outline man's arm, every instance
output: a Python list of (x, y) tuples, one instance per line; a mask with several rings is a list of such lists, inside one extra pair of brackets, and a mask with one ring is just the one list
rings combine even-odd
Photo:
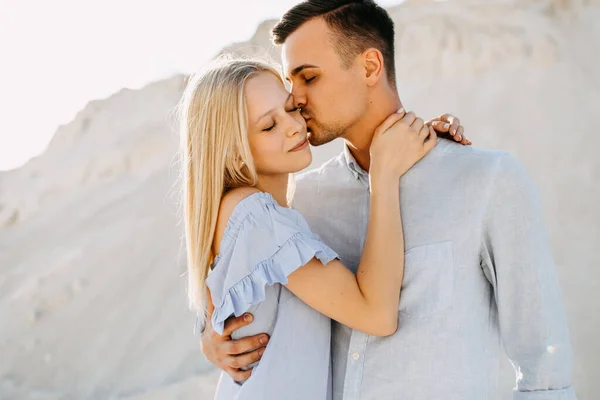
[(231, 339), (231, 334), (244, 326), (251, 324), (254, 319), (253, 315), (249, 313), (242, 314), (238, 317), (230, 317), (225, 323), (222, 336), (214, 331), (211, 321), (215, 307), (213, 304), (210, 290), (206, 289), (207, 307), (205, 321), (200, 314), (200, 321), (197, 321), (196, 326), (201, 325), (199, 327), (202, 334), (202, 339), (200, 342), (200, 349), (208, 361), (214, 364), (220, 369), (224, 371), (237, 382), (243, 382), (249, 378), (252, 373), (252, 368), (246, 370), (241, 368), (247, 367), (260, 359), (265, 351), (265, 347), (269, 341), (269, 336), (265, 333), (247, 337), (237, 340)]
[(514, 400), (576, 400), (576, 395), (571, 386), (572, 362), (572, 351), (566, 317), (556, 270), (542, 216), (541, 207), (537, 190), (519, 162), (509, 155), (504, 155), (498, 161), (496, 173), (493, 182), (484, 223), (484, 237), (481, 255), (484, 272), (493, 287), (498, 310), (501, 335), (505, 350), (517, 373), (517, 386), (514, 392)]
[(214, 308), (210, 292), (207, 288), (207, 316), (205, 321), (202, 315), (196, 325), (199, 329), (202, 335), (200, 347), (207, 360), (214, 364), (220, 369), (224, 371), (228, 374), (237, 382), (243, 382), (251, 376), (252, 369), (242, 370), (260, 359), (269, 340), (268, 334), (261, 334), (250, 336), (237, 340), (231, 339), (231, 334), (242, 327), (250, 324), (253, 320), (253, 315), (249, 313), (245, 313), (238, 317), (231, 317), (225, 322), (224, 327), (223, 336), (214, 331), (211, 321)]
[(228, 374), (237, 382), (242, 382), (248, 379), (252, 373), (252, 369), (246, 370), (241, 369), (252, 364), (260, 359), (269, 340), (268, 334), (260, 334), (243, 338), (238, 340), (232, 340), (231, 334), (242, 327), (248, 325), (252, 322), (253, 318), (252, 314), (244, 314), (239, 317), (232, 317), (226, 321), (222, 337), (213, 330), (210, 318), (206, 321), (206, 325), (203, 330), (200, 347), (202, 352), (209, 361)]

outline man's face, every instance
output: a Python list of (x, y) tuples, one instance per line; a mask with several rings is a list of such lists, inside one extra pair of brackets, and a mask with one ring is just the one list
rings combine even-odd
[(367, 87), (364, 81), (364, 69), (360, 66), (359, 55), (349, 68), (345, 68), (330, 39), (333, 33), (322, 18), (316, 18), (306, 23), (289, 36), (282, 47), (282, 60), (285, 77), (291, 85), (291, 89), (296, 105), (302, 108), (302, 115), (307, 122), (310, 143), (314, 146), (324, 144), (344, 134), (368, 109), (368, 96)]

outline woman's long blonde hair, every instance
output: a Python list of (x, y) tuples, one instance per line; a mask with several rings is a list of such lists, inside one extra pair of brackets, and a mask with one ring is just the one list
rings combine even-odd
[(212, 248), (221, 198), (230, 189), (242, 186), (257, 186), (258, 177), (250, 150), (247, 134), (248, 125), (247, 110), (244, 89), (249, 78), (263, 71), (271, 72), (281, 80), (281, 76), (273, 66), (262, 61), (222, 58), (212, 63), (204, 70), (190, 77), (179, 105), (179, 117), (183, 187), (183, 206), (187, 254), (188, 292), (190, 308), (204, 313), (206, 304), (206, 290), (205, 283), (214, 254)]

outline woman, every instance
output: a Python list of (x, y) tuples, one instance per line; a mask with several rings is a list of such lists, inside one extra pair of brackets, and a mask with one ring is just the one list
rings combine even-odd
[(181, 113), (185, 216), (190, 303), (197, 310), (211, 309), (213, 328), (221, 334), (227, 317), (250, 311), (254, 316), (253, 324), (236, 332), (239, 337), (266, 331), (272, 338), (250, 379), (241, 384), (223, 373), (216, 394), (216, 399), (330, 399), (329, 368), (330, 318), (372, 335), (392, 335), (398, 327), (398, 309), (404, 262), (403, 237), (398, 182), (400, 177), (436, 145), (436, 135), (432, 128), (415, 123), (414, 114), (394, 113), (378, 129), (371, 145), (370, 184), (371, 205), (368, 233), (356, 276), (340, 262), (336, 254), (311, 231), (303, 217), (289, 206), (290, 176), (311, 164), (306, 125), (276, 70), (260, 61), (231, 60), (220, 63), (191, 79), (182, 98)]

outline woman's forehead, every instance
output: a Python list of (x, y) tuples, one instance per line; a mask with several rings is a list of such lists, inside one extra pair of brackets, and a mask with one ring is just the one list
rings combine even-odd
[(276, 109), (281, 107), (285, 107), (291, 96), (279, 78), (272, 73), (268, 72), (262, 72), (249, 79), (246, 83), (245, 94), (249, 117), (251, 123), (258, 123), (263, 116)]

